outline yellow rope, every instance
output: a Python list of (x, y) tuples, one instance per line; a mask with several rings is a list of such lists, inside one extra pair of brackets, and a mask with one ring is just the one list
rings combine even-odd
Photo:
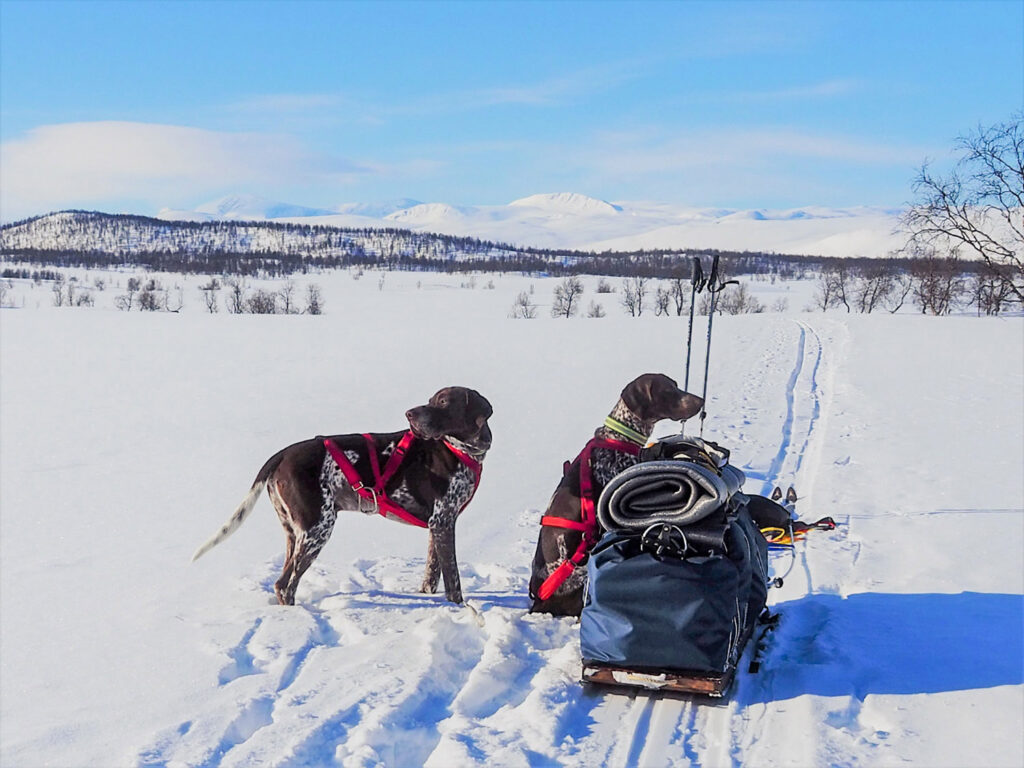
[(768, 527), (760, 529), (761, 533), (770, 544), (791, 544), (797, 541), (802, 541), (805, 537), (806, 531), (794, 532), (791, 537), (789, 530), (778, 527)]

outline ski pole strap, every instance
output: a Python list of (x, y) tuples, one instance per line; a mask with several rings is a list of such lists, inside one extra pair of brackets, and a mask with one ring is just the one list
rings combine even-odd
[(702, 291), (705, 284), (705, 280), (700, 260), (696, 255), (693, 259), (693, 270), (691, 280), (693, 293), (698, 293)]
[(720, 255), (717, 253), (713, 256), (711, 272), (707, 282), (709, 290), (713, 292), (717, 290), (717, 286), (716, 285), (718, 281), (719, 265)]

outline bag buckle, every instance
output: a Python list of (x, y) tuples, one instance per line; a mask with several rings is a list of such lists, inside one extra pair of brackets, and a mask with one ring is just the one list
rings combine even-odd
[(679, 526), (666, 523), (655, 523), (644, 530), (641, 539), (641, 551), (651, 551), (655, 556), (660, 557), (666, 554), (681, 559), (689, 548), (687, 537)]

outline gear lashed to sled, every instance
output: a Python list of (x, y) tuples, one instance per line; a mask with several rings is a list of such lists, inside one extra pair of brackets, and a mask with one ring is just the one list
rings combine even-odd
[(768, 555), (773, 548), (788, 550), (810, 530), (835, 528), (830, 517), (811, 524), (792, 519), (797, 493), (791, 486), (784, 498), (780, 488), (771, 499), (742, 493), (743, 472), (729, 464), (729, 451), (712, 442), (678, 435), (643, 449), (638, 464), (619, 474), (607, 485), (598, 502), (598, 519), (606, 532), (593, 551), (588, 564), (589, 586), (581, 617), (582, 681), (605, 685), (721, 697), (727, 694), (746, 646), (760, 625), (770, 629), (779, 618), (766, 609), (768, 586), (781, 586), (781, 578), (769, 580)]
[(722, 697), (728, 689), (743, 651), (766, 605), (768, 577), (767, 545), (748, 509), (750, 498), (741, 492), (744, 474), (728, 463), (728, 452), (710, 441), (680, 436), (652, 445), (641, 454), (641, 462), (615, 478), (602, 492), (597, 513), (606, 533), (597, 544), (588, 563), (589, 586), (581, 618), (581, 648), (584, 682)]

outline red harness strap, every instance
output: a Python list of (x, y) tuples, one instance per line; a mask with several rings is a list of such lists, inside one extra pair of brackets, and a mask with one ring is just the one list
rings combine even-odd
[[(389, 458), (382, 473), (381, 471), (375, 442), (370, 434), (364, 434), (374, 479), (374, 485), (368, 489), (355, 468), (342, 451), (329, 437), (323, 440), (326, 449), (352, 488), (361, 498), (372, 502), (377, 512), (385, 517), (392, 516), (408, 524), (424, 528), (428, 527), (428, 523), (421, 520), (390, 499), (386, 492), (386, 485), (398, 469), (404, 459), (409, 447), (416, 438), (410, 429), (402, 438)], [(474, 475), (474, 485), (469, 497), (458, 511), (459, 514), (472, 498), (479, 484), (482, 470), (480, 462), (445, 441), (445, 445), (461, 462), (472, 470)]]
[(468, 497), (458, 511), (458, 515), (462, 512), (472, 499), (480, 483), (482, 472), (482, 463), (464, 451), (455, 447), (447, 440), (443, 442), (447, 448), (452, 453), (466, 466), (473, 472), (474, 478), (474, 483), (473, 488)]
[(580, 501), (581, 521), (574, 521), (563, 518), (545, 515), (541, 520), (542, 525), (565, 528), (582, 532), (581, 541), (573, 555), (559, 565), (540, 586), (537, 597), (541, 600), (548, 600), (568, 578), (574, 569), (580, 565), (596, 542), (598, 529), (595, 504), (593, 496), (593, 475), (590, 463), (592, 451), (598, 448), (621, 451), (633, 455), (639, 455), (641, 448), (637, 444), (611, 439), (595, 437), (589, 441), (577, 458), (580, 466)]

